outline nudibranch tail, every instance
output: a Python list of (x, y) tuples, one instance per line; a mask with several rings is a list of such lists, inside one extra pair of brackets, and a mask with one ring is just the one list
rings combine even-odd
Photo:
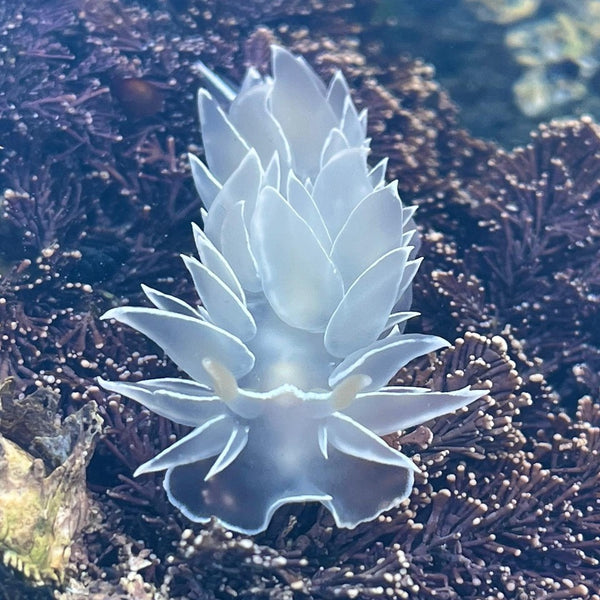
[(189, 379), (164, 378), (133, 383), (100, 381), (104, 389), (130, 397), (157, 414), (195, 429), (136, 470), (137, 475), (166, 469), (164, 484), (169, 500), (189, 518), (202, 523), (215, 516), (224, 526), (250, 534), (265, 530), (276, 508), (291, 502), (319, 501), (330, 510), (338, 526), (353, 527), (399, 504), (409, 496), (417, 469), (411, 460), (379, 437), (464, 407), (485, 392), (466, 388), (450, 392), (386, 385), (409, 360), (449, 345), (437, 336), (404, 333), (404, 322), (419, 313), (410, 312), (412, 282), (420, 263), (413, 208), (402, 205), (396, 182), (385, 183), (386, 159), (371, 168), (368, 163), (367, 111), (357, 112), (342, 72), (336, 73), (327, 88), (303, 59), (273, 46), (271, 76), (263, 77), (250, 68), (238, 92), (203, 69), (219, 100), (206, 90), (198, 92), (198, 105), (206, 163), (190, 154), (192, 179), (204, 205), (204, 228), (191, 226), (199, 258), (181, 256), (201, 301), (196, 306), (144, 285), (150, 308), (124, 306), (103, 315), (137, 329), (159, 345)]

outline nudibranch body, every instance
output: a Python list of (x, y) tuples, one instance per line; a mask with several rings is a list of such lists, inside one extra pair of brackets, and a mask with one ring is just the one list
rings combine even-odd
[(155, 341), (191, 379), (164, 378), (133, 383), (101, 381), (105, 389), (130, 397), (161, 416), (195, 429), (139, 468), (135, 474), (166, 470), (164, 485), (170, 501), (192, 521), (205, 522), (214, 516), (226, 527), (249, 534), (265, 530), (275, 510), (284, 503), (318, 501), (330, 510), (338, 527), (353, 527), (399, 504), (412, 490), (415, 464), (379, 437), (463, 407), (484, 393), (467, 388), (445, 393), (412, 387), (386, 386), (390, 379), (409, 360), (448, 345), (436, 336), (403, 333), (403, 323), (417, 313), (410, 312), (411, 284), (420, 262), (414, 259), (416, 236), (412, 218), (415, 210), (402, 205), (395, 183), (385, 184), (385, 160), (370, 169), (367, 162), (366, 110), (358, 114), (341, 71), (335, 75), (327, 89), (303, 59), (275, 46), (272, 51), (272, 77), (262, 77), (251, 68), (226, 113), (208, 91), (200, 89), (198, 101), (206, 164), (190, 155), (193, 179), (204, 205), (204, 230), (192, 225), (200, 260), (183, 256), (202, 304), (194, 307), (173, 296), (144, 286), (153, 308), (119, 307), (103, 315), (133, 327)]

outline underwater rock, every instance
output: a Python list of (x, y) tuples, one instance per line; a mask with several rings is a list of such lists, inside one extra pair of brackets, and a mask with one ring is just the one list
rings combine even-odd
[(513, 91), (515, 102), (522, 113), (529, 117), (534, 117), (548, 113), (557, 107), (567, 103), (582, 99), (587, 94), (587, 86), (579, 79), (579, 70), (574, 77), (571, 69), (563, 68), (559, 63), (550, 68), (538, 67), (526, 70), (524, 74), (513, 84)]
[(504, 24), (515, 22), (530, 17), (537, 11), (541, 4), (541, 0), (466, 0), (468, 5), (472, 5), (478, 17), (482, 20), (491, 21), (495, 23)]
[[(67, 439), (73, 435), (77, 426), (77, 439), (72, 439), (72, 446), (68, 455), (57, 468), (47, 469), (43, 461), (23, 449), (19, 443), (10, 440), (0, 433), (0, 553), (4, 564), (20, 572), (36, 585), (48, 581), (62, 581), (69, 558), (71, 544), (86, 523), (89, 503), (85, 481), (86, 467), (91, 457), (102, 421), (96, 411), (96, 403), (89, 403), (76, 413), (70, 416)], [(0, 420), (1, 424), (7, 396), (8, 383), (4, 382), (0, 390)], [(42, 433), (47, 432), (45, 427), (41, 425)], [(62, 448), (55, 456), (62, 456)], [(33, 420), (39, 424), (44, 420)]]
[(591, 34), (588, 25), (576, 16), (559, 11), (550, 18), (529, 22), (509, 29), (506, 36), (506, 45), (511, 48), (518, 63), (528, 67), (540, 66), (561, 61), (567, 59), (578, 62), (584, 67), (592, 60), (592, 54), (596, 41)]
[(600, 39), (600, 29), (597, 25), (597, 7), (594, 2), (589, 2), (584, 0), (571, 8), (567, 7), (562, 11), (557, 11), (546, 18), (530, 21), (511, 28), (506, 33), (505, 42), (519, 64), (525, 66), (526, 70), (513, 86), (516, 103), (524, 115), (534, 117), (551, 113), (559, 107), (584, 98), (588, 91), (589, 79), (599, 70), (598, 51)]

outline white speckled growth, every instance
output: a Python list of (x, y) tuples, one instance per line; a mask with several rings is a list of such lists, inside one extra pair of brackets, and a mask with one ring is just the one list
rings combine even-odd
[(407, 457), (387, 445), (380, 437), (462, 407), (483, 394), (467, 388), (446, 394), (413, 387), (385, 387), (393, 375), (411, 359), (448, 345), (441, 337), (403, 333), (402, 324), (410, 317), (411, 283), (420, 261), (413, 259), (416, 236), (412, 219), (414, 210), (403, 206), (394, 183), (384, 184), (385, 162), (371, 169), (367, 163), (366, 112), (357, 113), (343, 75), (338, 71), (327, 89), (303, 59), (273, 47), (273, 77), (262, 78), (251, 68), (226, 113), (206, 90), (199, 90), (198, 101), (206, 163), (190, 155), (194, 182), (206, 208), (204, 230), (192, 226), (200, 260), (183, 256), (203, 306), (194, 307), (172, 296), (143, 287), (154, 308), (120, 307), (103, 315), (133, 327), (155, 341), (191, 379), (163, 379), (134, 383), (101, 381), (106, 389), (132, 398), (154, 412), (195, 430), (137, 469), (138, 474), (167, 469), (164, 485), (171, 502), (192, 520), (203, 522), (214, 516), (231, 529), (252, 534), (266, 528), (275, 509), (288, 502), (319, 501), (330, 510), (338, 526), (353, 527), (398, 504), (410, 494), (415, 466)]

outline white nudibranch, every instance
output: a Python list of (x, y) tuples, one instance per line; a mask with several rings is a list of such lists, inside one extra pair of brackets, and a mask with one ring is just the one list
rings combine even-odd
[(143, 287), (153, 308), (127, 306), (109, 310), (102, 318), (117, 320), (152, 338), (191, 379), (162, 378), (134, 383), (101, 381), (103, 388), (133, 399), (150, 410), (177, 423), (193, 427), (193, 431), (138, 468), (135, 475), (166, 470), (164, 485), (170, 501), (189, 519), (203, 523), (215, 516), (224, 526), (246, 534), (264, 531), (276, 509), (285, 503), (319, 501), (331, 512), (338, 526), (351, 528), (396, 506), (410, 495), (416, 466), (405, 455), (386, 444), (380, 437), (459, 409), (485, 393), (467, 388), (450, 392), (386, 385), (396, 372), (411, 359), (449, 345), (437, 336), (403, 333), (403, 323), (417, 313), (410, 312), (411, 284), (420, 262), (414, 258), (417, 239), (413, 221), (414, 208), (404, 207), (397, 193), (397, 182), (385, 183), (386, 160), (368, 167), (367, 111), (357, 112), (342, 73), (338, 71), (327, 88), (303, 59), (275, 46), (272, 50), (272, 77), (262, 77), (251, 68), (226, 112), (204, 88), (197, 94), (206, 164), (190, 155), (194, 183), (205, 207), (204, 230), (192, 225), (199, 259), (182, 256), (203, 305), (194, 307), (169, 294)]

